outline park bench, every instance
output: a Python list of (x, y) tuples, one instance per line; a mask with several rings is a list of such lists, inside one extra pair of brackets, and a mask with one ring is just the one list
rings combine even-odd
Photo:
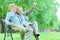
[[(11, 38), (11, 40), (13, 40), (13, 36), (12, 35), (13, 31), (19, 31), (17, 30), (12, 29), (10, 25), (6, 25), (4, 19), (2, 19), (2, 20), (4, 24), (4, 40), (6, 39), (6, 36), (10, 36)], [(41, 40), (39, 38), (35, 36), (36, 40)], [(8, 35), (6, 34), (9, 33)]]
[[(10, 26), (11, 25), (6, 25), (4, 19), (2, 19), (2, 21), (4, 25), (4, 40), (5, 40), (7, 36), (11, 36), (11, 39), (13, 40), (13, 38), (12, 34), (13, 30)], [(7, 33), (8, 33), (8, 34), (7, 35)]]

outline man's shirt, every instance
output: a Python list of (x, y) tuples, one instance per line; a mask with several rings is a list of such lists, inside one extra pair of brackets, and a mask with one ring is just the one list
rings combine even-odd
[(21, 14), (23, 15), (20, 15), (20, 17), (22, 24), (28, 24), (29, 22), (27, 19), (25, 14)]

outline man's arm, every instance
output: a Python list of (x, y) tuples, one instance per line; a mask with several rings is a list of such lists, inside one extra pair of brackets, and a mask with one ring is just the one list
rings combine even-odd
[(27, 16), (35, 9), (36, 5), (35, 1), (34, 4), (32, 8), (28, 11), (26, 12), (26, 16)]

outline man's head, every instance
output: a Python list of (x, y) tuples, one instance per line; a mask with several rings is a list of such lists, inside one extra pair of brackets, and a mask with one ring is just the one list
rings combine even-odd
[(14, 4), (10, 4), (9, 7), (10, 12), (11, 11), (16, 12), (16, 5)]
[(21, 6), (18, 6), (17, 8), (17, 12), (20, 16), (21, 15), (23, 10)]

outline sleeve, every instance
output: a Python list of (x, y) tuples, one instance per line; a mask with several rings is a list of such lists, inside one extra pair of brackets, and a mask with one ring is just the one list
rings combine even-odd
[(8, 25), (10, 25), (10, 22), (9, 21), (11, 17), (11, 14), (9, 13), (8, 12), (5, 19), (5, 23)]
[(26, 17), (27, 16), (33, 11), (34, 8), (35, 10), (35, 6), (34, 5), (31, 9), (24, 13), (26, 13)]

